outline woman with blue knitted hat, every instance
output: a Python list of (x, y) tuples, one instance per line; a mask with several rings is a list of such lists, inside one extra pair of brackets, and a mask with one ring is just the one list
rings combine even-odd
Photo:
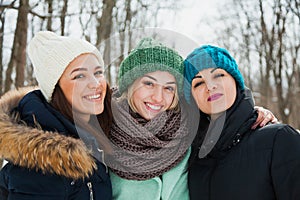
[(243, 77), (234, 58), (225, 49), (210, 45), (206, 45), (194, 50), (184, 61), (187, 84), (185, 84), (185, 96), (188, 102), (197, 105), (200, 111), (200, 118), (198, 132), (192, 146), (192, 151), (189, 163), (188, 185), (191, 199), (204, 199), (217, 200), (221, 199), (242, 200), (265, 200), (272, 199), (293, 200), (300, 199), (300, 135), (294, 128), (284, 124), (273, 124), (251, 130), (252, 125), (257, 118), (257, 114), (254, 109), (251, 92), (245, 87)]

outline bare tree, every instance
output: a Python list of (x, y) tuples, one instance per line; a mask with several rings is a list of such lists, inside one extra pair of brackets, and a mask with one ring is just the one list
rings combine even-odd
[[(230, 21), (227, 25), (225, 30), (220, 31), (223, 41), (218, 41), (218, 43), (228, 41), (230, 50), (241, 57), (239, 60), (240, 66), (249, 66), (247, 71), (241, 68), (245, 75), (247, 84), (261, 95), (257, 95), (260, 104), (272, 110), (283, 122), (298, 125), (300, 122), (295, 122), (293, 113), (296, 109), (296, 104), (291, 102), (300, 95), (294, 91), (299, 91), (299, 51), (300, 39), (299, 4), (294, 0), (279, 0), (267, 1), (259, 0), (241, 1), (233, 0), (228, 9), (223, 9), (221, 20)], [(248, 70), (254, 66), (258, 66), (256, 71)], [(258, 83), (254, 84), (255, 77), (260, 77)], [(225, 31), (230, 29), (230, 32)], [(229, 41), (235, 41), (234, 43)]]
[(63, 2), (63, 6), (62, 7), (60, 19), (61, 23), (61, 35), (65, 35), (65, 22), (67, 15), (68, 4), (68, 0), (64, 0)]
[[(2, 89), (3, 87), (3, 47), (4, 35), (5, 19), (5, 10), (4, 8), (0, 8), (0, 26), (1, 24), (0, 29), (0, 97), (3, 93)], [(1, 2), (2, 4), (2, 1)]]
[(51, 31), (52, 29), (52, 17), (50, 16), (53, 16), (53, 0), (46, 0), (46, 2), (48, 6), (48, 15), (49, 17), (47, 19), (47, 30)]
[[(3, 8), (0, 8), (0, 24), (1, 22), (0, 31), (1, 29), (0, 34), (0, 96), (2, 95), (3, 81), (3, 74), (2, 76), (3, 72), (3, 43), (4, 33), (5, 17), (5, 13)], [(1, 169), (3, 164), (3, 160), (1, 158), (0, 160), (0, 169)], [(1, 2), (2, 4), (2, 1)]]
[(8, 68), (6, 72), (5, 91), (7, 91), (11, 89), (11, 85), (13, 84), (12, 77), (14, 68), (16, 72), (15, 82), (15, 87), (20, 87), (24, 85), (24, 76), (26, 61), (26, 56), (27, 34), (27, 30), (28, 22), (27, 18), (29, 7), (29, 0), (20, 0), (20, 2), (18, 10), (17, 25), (16, 29), (15, 34), (12, 51), (10, 61), (8, 65)]
[(98, 23), (97, 30), (97, 41), (96, 46), (100, 45), (100, 43), (104, 41), (105, 42), (104, 55), (103, 53), (104, 59), (104, 61), (109, 65), (107, 70), (108, 70), (107, 77), (109, 82), (111, 82), (110, 71), (110, 65), (111, 61), (110, 58), (111, 46), (111, 42), (109, 38), (111, 34), (112, 30), (113, 16), (113, 8), (115, 7), (116, 1), (106, 0), (104, 0), (102, 1), (103, 5), (102, 14), (100, 18), (97, 19)]

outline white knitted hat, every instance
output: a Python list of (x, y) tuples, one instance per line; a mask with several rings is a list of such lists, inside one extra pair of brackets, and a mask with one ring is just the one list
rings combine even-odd
[(52, 32), (48, 31), (41, 31), (36, 34), (30, 42), (28, 47), (28, 51), (29, 57), (33, 65), (35, 75), (39, 86), (44, 96), (48, 102), (50, 102), (55, 86), (66, 68), (69, 64), (73, 60), (80, 55), (86, 53), (93, 53), (97, 57), (99, 62), (102, 67), (104, 64), (102, 56), (95, 46), (84, 40), (63, 36), (59, 36)]

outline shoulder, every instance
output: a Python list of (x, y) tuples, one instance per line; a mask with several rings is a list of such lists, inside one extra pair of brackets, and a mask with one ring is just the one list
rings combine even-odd
[(272, 148), (285, 149), (285, 148), (290, 149), (299, 150), (300, 153), (300, 136), (299, 132), (289, 125), (285, 124), (273, 124), (257, 129), (253, 134), (255, 138), (259, 138), (259, 140), (261, 140), (262, 145), (266, 145), (265, 146), (269, 144)]
[(271, 124), (264, 127), (258, 129), (257, 132), (260, 133), (265, 133), (271, 135), (273, 135), (275, 137), (282, 137), (280, 136), (287, 137), (296, 137), (296, 138), (300, 137), (300, 135), (298, 131), (289, 125), (287, 124)]
[(60, 113), (51, 106), (46, 100), (40, 90), (34, 90), (23, 97), (20, 102), (17, 108), (17, 111), (19, 114), (20, 119), (28, 125), (34, 127), (41, 127), (43, 130), (50, 131), (66, 132), (66, 130), (63, 124), (62, 123), (62, 119), (66, 120), (68, 120), (64, 118), (63, 119), (62, 114)]
[(10, 114), (10, 112), (16, 108), (21, 100), (29, 93), (38, 88), (36, 87), (23, 87), (25, 88), (20, 88), (18, 89), (12, 90), (2, 95), (0, 99), (0, 112), (3, 113)]
[(34, 125), (34, 118), (42, 119), (45, 115), (46, 113), (46, 106), (47, 102), (46, 101), (39, 90), (35, 90), (31, 92), (30, 92), (23, 97), (20, 101), (17, 107), (17, 111), (20, 115), (21, 120), (25, 121), (28, 124), (32, 126)]
[(19, 110), (28, 109), (32, 108), (30, 109), (34, 110), (37, 107), (45, 105), (47, 103), (40, 90), (34, 90), (25, 95), (20, 101), (18, 107)]

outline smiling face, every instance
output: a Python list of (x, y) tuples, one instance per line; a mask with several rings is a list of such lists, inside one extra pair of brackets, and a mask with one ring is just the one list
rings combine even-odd
[(81, 118), (88, 121), (92, 113), (96, 115), (102, 113), (104, 109), (104, 100), (106, 93), (106, 81), (104, 75), (104, 70), (97, 59), (93, 54), (82, 54), (73, 60), (68, 66), (62, 75), (59, 81), (59, 85), (63, 92), (67, 100), (72, 106), (73, 112)]
[(157, 71), (148, 73), (143, 76), (135, 81), (131, 87), (132, 91), (132, 95), (129, 97), (131, 102), (134, 107), (136, 112), (138, 113), (144, 118), (148, 120), (152, 119), (160, 113), (170, 108), (174, 100), (175, 94), (177, 92), (176, 81), (173, 75), (168, 72), (162, 71)]
[(236, 98), (236, 83), (234, 78), (228, 73), (224, 70), (219, 68), (209, 68), (201, 71), (193, 78), (192, 83), (192, 90), (191, 88), (192, 95), (199, 109), (203, 112), (210, 115), (214, 114), (218, 114), (223, 112), (230, 108), (233, 104)]

